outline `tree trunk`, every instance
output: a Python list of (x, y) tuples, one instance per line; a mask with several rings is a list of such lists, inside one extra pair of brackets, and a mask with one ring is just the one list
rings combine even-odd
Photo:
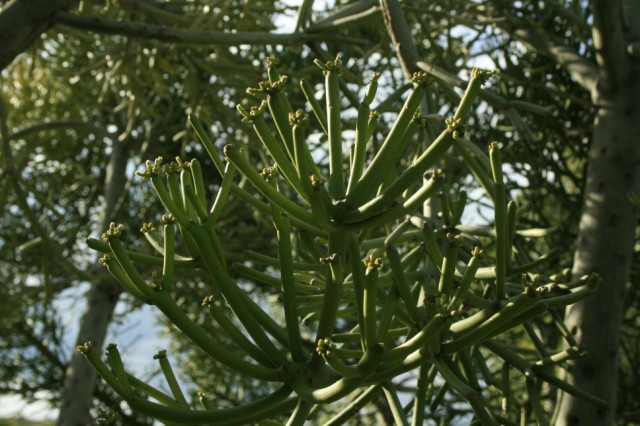
[(14, 0), (3, 6), (0, 16), (0, 70), (4, 69), (14, 60), (16, 56), (23, 52), (46, 31), (55, 24), (53, 17), (59, 11), (68, 9), (78, 4), (80, 0)]
[[(61, 426), (84, 426), (91, 423), (89, 415), (91, 402), (95, 387), (96, 375), (95, 371), (82, 355), (75, 351), (65, 373), (65, 379), (61, 406), (57, 424)], [(80, 322), (80, 328), (76, 344), (80, 345), (92, 340), (94, 350), (101, 352), (103, 346), (108, 326), (111, 321), (116, 304), (121, 290), (116, 282), (109, 279), (96, 281), (92, 284), (87, 297), (87, 305)], [(105, 180), (105, 199), (103, 205), (103, 216), (100, 222), (100, 232), (106, 229), (115, 214), (115, 209), (124, 191), (126, 180), (125, 174), (128, 157), (128, 151), (125, 143), (115, 142), (111, 156)]]
[(608, 409), (601, 409), (565, 393), (559, 405), (558, 425), (613, 425), (615, 419), (618, 365), (617, 361), (621, 323), (624, 310), (623, 295), (629, 276), (637, 218), (637, 210), (628, 197), (629, 190), (637, 193), (640, 186), (640, 83), (630, 78), (614, 93), (607, 93), (599, 84), (593, 94), (594, 102), (598, 109), (595, 120), (581, 217), (572, 273), (575, 278), (594, 272), (598, 273), (602, 279), (597, 295), (583, 302), (570, 306), (566, 314), (567, 325), (578, 341), (587, 351), (587, 355), (571, 364), (567, 377), (570, 383), (609, 402)]

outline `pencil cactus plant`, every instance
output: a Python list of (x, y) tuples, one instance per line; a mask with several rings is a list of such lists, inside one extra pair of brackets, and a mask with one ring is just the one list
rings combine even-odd
[[(168, 394), (138, 379), (123, 365), (116, 345), (108, 345), (106, 364), (89, 343), (78, 348), (107, 383), (133, 408), (169, 424), (242, 424), (275, 421), (296, 425), (319, 418), (323, 406), (339, 402), (327, 424), (344, 424), (363, 407), (384, 395), (396, 423), (422, 425), (451, 392), (467, 401), (477, 421), (485, 425), (527, 423), (531, 417), (540, 424), (549, 423), (539, 392), (543, 382), (601, 405), (602, 401), (560, 380), (553, 369), (582, 352), (553, 311), (592, 295), (599, 279), (592, 275), (570, 283), (562, 273), (551, 277), (535, 274), (535, 268), (554, 254), (550, 253), (531, 259), (519, 249), (521, 239), (539, 236), (545, 231), (519, 229), (517, 205), (508, 199), (498, 143), (491, 143), (488, 156), (465, 138), (465, 124), (481, 87), (491, 73), (474, 69), (454, 116), (443, 121), (442, 132), (424, 149), (414, 141), (426, 120), (419, 113), (428, 76), (415, 73), (412, 88), (391, 129), (376, 150), (371, 145), (378, 117), (370, 107), (376, 96), (377, 76), (372, 77), (357, 111), (354, 142), (349, 156), (345, 155), (339, 89), (341, 66), (339, 57), (326, 63), (317, 62), (326, 79), (325, 108), (316, 100), (307, 82), (300, 83), (318, 127), (328, 140), (328, 164), (319, 165), (307, 141), (311, 119), (301, 110), (293, 111), (284, 90), (288, 79), (269, 67), (269, 80), (248, 91), (265, 99), (250, 110), (237, 107), (244, 120), (251, 124), (274, 165), (259, 172), (237, 146), (224, 146), (224, 159), (195, 115), (189, 121), (223, 179), (214, 198), (210, 198), (198, 161), (149, 162), (140, 176), (150, 181), (168, 213), (162, 219), (160, 235), (148, 224), (141, 229), (158, 254), (150, 255), (128, 250), (119, 239), (123, 227), (113, 224), (100, 239), (88, 239), (89, 246), (105, 254), (101, 262), (122, 286), (137, 299), (155, 306), (205, 354), (257, 383), (270, 383), (274, 392), (240, 407), (212, 408), (203, 393), (199, 408), (184, 395), (164, 352), (156, 356), (170, 390)], [(251, 264), (228, 265), (215, 227), (229, 197), (237, 197), (272, 219), (277, 237), (277, 257), (248, 252)], [(484, 228), (461, 223), (467, 199), (465, 192), (453, 193), (438, 165), (450, 149), (464, 161), (494, 206), (494, 224)], [(236, 348), (221, 345), (219, 336), (202, 330), (174, 301), (174, 277), (177, 269), (205, 271), (211, 284), (201, 303)], [(229, 271), (233, 266), (235, 275), (272, 287), (280, 296), (281, 321), (246, 293)], [(568, 349), (547, 348), (535, 332), (532, 320), (547, 314), (566, 339)], [(521, 328), (535, 350), (519, 351), (500, 337)], [(401, 397), (397, 379), (413, 372), (413, 398)], [(439, 214), (428, 217), (421, 213), (425, 203), (437, 199)], [(161, 269), (161, 274), (146, 278), (140, 271), (143, 264)], [(236, 182), (238, 173), (261, 194), (261, 198)], [(278, 272), (269, 275), (252, 266), (266, 264)], [(177, 239), (189, 252), (177, 254)], [(267, 110), (276, 127), (274, 132), (267, 122)]]

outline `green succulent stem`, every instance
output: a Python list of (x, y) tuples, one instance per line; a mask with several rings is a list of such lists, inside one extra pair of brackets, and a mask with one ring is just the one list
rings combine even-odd
[(224, 151), (226, 156), (235, 166), (262, 194), (289, 214), (307, 223), (311, 224), (315, 223), (315, 217), (306, 210), (287, 198), (266, 181), (260, 175), (250, 164), (242, 153), (231, 145), (226, 145)]
[(453, 285), (453, 280), (457, 262), (459, 246), (455, 235), (447, 235), (447, 248), (443, 260), (440, 277), (438, 285), (438, 291), (444, 298), (444, 300), (449, 300), (451, 296)]
[(172, 397), (130, 374), (128, 374), (128, 379), (132, 386), (136, 391), (140, 393), (148, 396), (169, 407), (181, 408), (183, 406)]
[(507, 325), (514, 326), (518, 324), (513, 320), (524, 309), (528, 308), (537, 303), (538, 298), (528, 294), (524, 293), (510, 299), (506, 305), (492, 316), (463, 335), (447, 343), (443, 347), (443, 351), (449, 353), (453, 353), (475, 344), (478, 344), (503, 326)]
[(274, 369), (268, 368), (248, 362), (236, 356), (236, 354), (222, 346), (219, 341), (210, 335), (188, 318), (184, 312), (178, 307), (168, 293), (159, 290), (155, 299), (156, 305), (167, 317), (171, 322), (196, 344), (208, 354), (225, 365), (248, 376), (267, 381), (277, 381), (281, 378), (278, 371)]
[(390, 362), (399, 361), (423, 347), (430, 340), (435, 336), (439, 335), (445, 331), (450, 324), (450, 320), (448, 316), (439, 314), (435, 314), (421, 330), (408, 340), (398, 346), (386, 351), (383, 355), (383, 361)]
[[(358, 319), (358, 324), (365, 324), (364, 308), (365, 276), (365, 268), (361, 258), (361, 252), (357, 236), (355, 234), (351, 234), (348, 240), (348, 247), (347, 245), (348, 254), (349, 268), (351, 272), (354, 290), (356, 310)], [(365, 341), (363, 333), (358, 333), (360, 340), (363, 352), (366, 348)]]
[(282, 150), (281, 146), (276, 140), (263, 117), (258, 115), (252, 122), (254, 130), (259, 137), (263, 145), (276, 163), (282, 174), (285, 178), (304, 200), (308, 202), (307, 194), (303, 189), (301, 180), (294, 165), (290, 159), (294, 159), (293, 140), (291, 147), (292, 148), (290, 157)]
[(147, 285), (144, 280), (129, 258), (124, 248), (118, 239), (113, 238), (109, 240), (108, 245), (113, 255), (133, 286), (149, 300), (155, 300), (155, 295), (154, 290)]
[(378, 276), (378, 272), (377, 268), (368, 268), (365, 275), (364, 292), (363, 299), (364, 323), (360, 325), (364, 333), (365, 348), (372, 348), (378, 343), (377, 340), (378, 333), (377, 328), (377, 314), (376, 310), (377, 306)]
[(109, 272), (120, 285), (137, 299), (145, 303), (152, 304), (152, 298), (138, 289), (137, 287), (127, 275), (116, 259), (111, 257), (107, 256), (103, 263)]
[(446, 356), (438, 356), (434, 358), (434, 364), (440, 373), (445, 379), (448, 385), (467, 400), (471, 406), (475, 414), (480, 420), (482, 425), (497, 425), (499, 424), (492, 414), (488, 409), (487, 405), (481, 393), (472, 388), (466, 380), (456, 370), (451, 360)]
[(458, 287), (454, 293), (448, 309), (457, 310), (463, 302), (469, 290), (479, 266), (479, 259), (482, 254), (482, 251), (477, 246), (472, 253), (472, 256), (468, 263)]
[(87, 360), (96, 371), (114, 391), (124, 398), (132, 398), (133, 392), (122, 383), (114, 373), (107, 366), (102, 360), (96, 351), (91, 348), (93, 342), (88, 342), (83, 345), (77, 347), (76, 349), (84, 355)]
[(409, 426), (409, 424), (401, 403), (394, 385), (390, 382), (386, 382), (383, 386), (384, 393), (392, 415), (394, 420), (395, 425)]
[(353, 152), (353, 158), (351, 162), (350, 173), (347, 191), (347, 198), (349, 198), (357, 183), (361, 178), (364, 168), (366, 157), (367, 142), (371, 139), (367, 138), (368, 132), (368, 127), (371, 111), (369, 106), (363, 102), (359, 106), (357, 115), (355, 140)]
[(362, 374), (355, 377), (344, 377), (336, 381), (330, 385), (319, 389), (313, 389), (304, 383), (298, 382), (291, 384), (295, 390), (301, 397), (310, 402), (317, 404), (328, 404), (336, 401), (344, 397), (365, 384), (368, 376), (370, 376), (379, 364), (382, 353), (382, 347), (374, 347), (364, 353), (361, 359), (358, 363), (358, 368)]
[(496, 240), (496, 297), (500, 299), (505, 297), (505, 286), (508, 260), (507, 259), (510, 255), (510, 249), (508, 227), (508, 219), (506, 195), (506, 190), (503, 180), (501, 156), (496, 142), (493, 142), (490, 148), (490, 155), (493, 174), (495, 184), (494, 221)]
[(208, 234), (200, 231), (198, 227), (192, 226), (187, 232), (195, 241), (201, 254), (205, 268), (209, 271), (236, 316), (245, 327), (256, 343), (270, 358), (275, 365), (280, 365), (284, 360), (283, 355), (275, 346), (266, 335), (263, 328), (264, 323), (261, 323), (247, 305), (246, 296), (242, 291), (231, 279), (227, 274), (226, 270), (214, 249), (213, 244)]
[(413, 324), (418, 325), (420, 322), (420, 318), (418, 312), (417, 304), (411, 292), (411, 290), (405, 278), (405, 270), (402, 265), (400, 256), (397, 249), (393, 246), (389, 245), (386, 249), (387, 258), (390, 266), (394, 285)]
[(304, 95), (308, 102), (314, 115), (321, 127), (324, 133), (328, 134), (327, 128), (328, 128), (326, 117), (319, 102), (315, 97), (313, 88), (309, 82), (305, 79), (300, 79), (300, 86)]
[(199, 202), (202, 206), (206, 206), (207, 202), (206, 191), (200, 163), (196, 158), (190, 161), (190, 168), (193, 184), (193, 186)]
[(175, 255), (175, 241), (176, 233), (175, 226), (173, 223), (164, 224), (164, 250), (162, 276), (162, 288), (168, 292), (171, 292), (173, 288)]
[[(165, 185), (160, 176), (152, 176), (151, 179), (152, 184), (160, 200), (164, 206), (177, 220), (181, 224), (188, 224), (189, 221), (185, 211), (183, 210), (182, 206), (176, 203), (170, 192)], [(178, 194), (179, 192), (179, 188), (177, 188)]]
[(161, 350), (154, 358), (158, 359), (160, 366), (161, 370), (174, 397), (176, 401), (178, 401), (183, 408), (188, 408), (189, 405), (181, 389), (174, 372), (168, 359), (165, 352)]
[(278, 91), (276, 94), (270, 94), (267, 98), (267, 103), (272, 117), (289, 158), (293, 158), (293, 148), (292, 129), (289, 120), (289, 115), (292, 111), (292, 109), (288, 102), (285, 95), (282, 91)]
[(300, 324), (295, 295), (296, 295), (294, 281), (294, 271), (292, 254), (293, 250), (291, 240), (291, 230), (288, 218), (274, 205), (272, 205), (272, 217), (277, 230), (278, 246), (278, 252), (280, 263), (280, 273), (281, 287), (283, 298), (283, 304), (287, 333), (288, 331), (291, 355), (294, 362), (302, 362), (306, 361), (299, 325)]
[(358, 413), (362, 408), (378, 398), (382, 391), (382, 386), (378, 385), (372, 385), (346, 405), (340, 412), (324, 424), (326, 426), (336, 426), (344, 424)]
[[(344, 268), (344, 263), (346, 259), (347, 242), (351, 236), (343, 231), (329, 234), (329, 250), (331, 254), (329, 261), (330, 271), (325, 278), (324, 297), (319, 314), (319, 320), (316, 335), (316, 342), (325, 338), (330, 338), (336, 324), (338, 309), (340, 305), (343, 291), (344, 278), (343, 274)], [(321, 358), (314, 353), (311, 364), (313, 370), (322, 367)]]
[(345, 195), (343, 168), (342, 124), (341, 119), (341, 109), (339, 79), (339, 72), (335, 71), (329, 71), (325, 73), (326, 75), (326, 104), (328, 128), (329, 146), (329, 191), (333, 199), (338, 200), (343, 199)]
[(208, 221), (211, 224), (216, 224), (222, 213), (230, 191), (233, 185), (233, 181), (236, 170), (235, 166), (231, 163), (227, 163), (222, 173), (222, 181), (214, 202), (210, 210)]
[(180, 174), (180, 180), (181, 196), (184, 208), (188, 216), (192, 222), (196, 222), (198, 218), (201, 222), (206, 221), (208, 215), (206, 209), (206, 203), (201, 203), (193, 187), (193, 181), (191, 173), (188, 169), (183, 169)]
[(234, 324), (224, 311), (218, 304), (213, 296), (209, 296), (202, 302), (208, 309), (213, 318), (224, 331), (244, 352), (260, 364), (268, 368), (272, 368), (277, 367), (272, 360), (265, 353), (246, 337), (244, 333)]
[(208, 134), (199, 118), (195, 115), (191, 114), (188, 118), (188, 122), (192, 127), (201, 143), (207, 152), (217, 170), (222, 177), (224, 173), (224, 165), (217, 151), (213, 142), (209, 137)]
[(424, 424), (425, 418), (425, 408), (427, 404), (427, 393), (432, 381), (429, 374), (429, 366), (423, 365), (419, 367), (416, 389), (412, 404), (412, 415), (411, 426), (420, 426)]
[(115, 344), (108, 344), (107, 347), (107, 358), (108, 362), (111, 367), (112, 371), (122, 388), (125, 393), (126, 397), (132, 397), (134, 393), (126, 372), (119, 352)]
[(387, 223), (391, 223), (395, 220), (404, 216), (418, 208), (441, 188), (443, 183), (440, 174), (433, 174), (420, 188), (407, 198), (399, 201), (398, 204), (391, 207), (386, 210), (383, 210), (385, 206), (384, 193), (380, 196), (375, 198), (356, 209), (345, 214), (343, 219), (345, 223), (355, 228), (363, 228), (376, 226)]
[(413, 141), (412, 134), (405, 136), (414, 116), (424, 97), (424, 90), (420, 87), (416, 87), (412, 91), (402, 107), (401, 111), (388, 135), (385, 139), (380, 148), (367, 168), (364, 172), (347, 199), (347, 206), (358, 206), (365, 200), (370, 198), (375, 192), (377, 188), (384, 180), (390, 171), (395, 169), (397, 163), (407, 147)]
[(228, 426), (233, 425), (242, 425), (291, 410), (295, 407), (297, 398), (286, 399), (291, 393), (291, 389), (287, 386), (283, 386), (270, 395), (258, 400), (235, 407), (215, 410), (194, 410), (183, 408), (168, 407), (139, 397), (135, 397), (127, 401), (131, 408), (150, 415), (160, 420), (177, 424), (207, 424)]
[(491, 175), (490, 164), (489, 159), (485, 152), (476, 147), (472, 142), (465, 138), (459, 137), (454, 145), (455, 150), (463, 159), (476, 179), (480, 184), (491, 201), (495, 202), (495, 185)]

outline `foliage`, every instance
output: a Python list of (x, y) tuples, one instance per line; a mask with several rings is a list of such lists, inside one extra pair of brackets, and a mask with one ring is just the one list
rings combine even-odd
[[(329, 415), (324, 407), (340, 400), (340, 409), (327, 423), (343, 423), (382, 393), (396, 423), (406, 423), (409, 414), (418, 425), (427, 418), (456, 417), (447, 391), (464, 398), (480, 423), (515, 422), (523, 416), (547, 422), (540, 387), (545, 382), (600, 405), (604, 402), (556, 378), (552, 366), (582, 353), (559, 320), (556, 325), (571, 347), (555, 354), (537, 336), (535, 319), (595, 293), (598, 276), (589, 276), (573, 282), (532, 273), (550, 254), (532, 260), (515, 249), (520, 236), (544, 235), (544, 231), (518, 229), (516, 203), (508, 202), (499, 145), (492, 142), (489, 155), (469, 150), (465, 124), (481, 86), (492, 74), (474, 69), (462, 100), (440, 133), (426, 149), (414, 140), (425, 120), (418, 110), (425, 93), (427, 75), (415, 73), (412, 88), (389, 133), (376, 150), (370, 145), (378, 115), (369, 108), (376, 96), (378, 75), (373, 75), (359, 107), (350, 158), (344, 159), (339, 82), (342, 69), (339, 57), (329, 62), (315, 61), (325, 76), (325, 107), (312, 95), (308, 97), (309, 107), (327, 141), (328, 161), (319, 167), (307, 144), (309, 119), (303, 110), (292, 110), (285, 93), (286, 76), (269, 67), (269, 79), (247, 93), (266, 98), (248, 111), (239, 105), (240, 116), (251, 124), (274, 164), (258, 172), (238, 147), (225, 145), (225, 165), (199, 120), (192, 115), (191, 123), (223, 179), (214, 201), (209, 200), (199, 161), (149, 162), (140, 176), (150, 181), (168, 213), (162, 220), (162, 240), (148, 224), (142, 230), (160, 256), (127, 250), (121, 240), (123, 226), (112, 224), (100, 240), (89, 239), (89, 246), (106, 254), (101, 261), (117, 281), (140, 301), (155, 305), (192, 343), (221, 364), (251, 378), (262, 397), (227, 408), (212, 407), (204, 393), (198, 394), (203, 410), (187, 400), (164, 351), (156, 356), (172, 395), (166, 394), (126, 372), (115, 343), (107, 348), (108, 367), (88, 342), (78, 348), (102, 377), (133, 409), (171, 423), (242, 424), (259, 420), (288, 418), (292, 425)], [(232, 277), (216, 230), (227, 199), (236, 196), (272, 219), (277, 236), (277, 257), (253, 252), (250, 263), (232, 265), (237, 273), (253, 282), (280, 290), (275, 310), (283, 313), (284, 324), (277, 322)], [(467, 194), (447, 187), (441, 169), (432, 169), (453, 145), (494, 205), (494, 226), (482, 229), (465, 227), (461, 222)], [(176, 303), (174, 273), (179, 269), (205, 271), (207, 288), (202, 304), (220, 329), (214, 334), (197, 325)], [(426, 217), (419, 212), (425, 202), (437, 196), (441, 208), (437, 217)], [(529, 343), (514, 348), (503, 338), (521, 327)], [(237, 172), (263, 196), (258, 199), (233, 182)], [(137, 265), (156, 265), (159, 271), (146, 279)], [(399, 394), (411, 392), (414, 403), (403, 408)], [(258, 271), (253, 264), (265, 264), (274, 269), (271, 275)], [(263, 116), (268, 109), (277, 131), (271, 131)], [(402, 376), (413, 370), (418, 383), (411, 385)], [(295, 196), (285, 197), (284, 187), (294, 190)], [(526, 401), (513, 390), (526, 389)], [(176, 251), (176, 239), (183, 241), (184, 249)]]

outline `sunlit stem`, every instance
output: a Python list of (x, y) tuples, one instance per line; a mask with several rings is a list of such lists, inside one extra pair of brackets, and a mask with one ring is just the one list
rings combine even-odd
[(276, 91), (278, 93), (270, 94), (267, 99), (267, 103), (272, 117), (287, 153), (289, 158), (293, 158), (293, 146), (292, 131), (289, 119), (289, 114), (292, 110), (286, 99), (286, 94), (282, 91)]
[(200, 204), (203, 206), (207, 205), (206, 191), (204, 182), (200, 163), (197, 159), (193, 159), (190, 163), (190, 168), (193, 181), (193, 186)]
[(262, 177), (253, 167), (240, 151), (231, 145), (226, 145), (224, 151), (230, 162), (234, 164), (237, 168), (262, 194), (292, 216), (296, 217), (305, 222), (311, 224), (315, 223), (315, 219), (313, 215), (306, 210), (287, 198), (283, 194), (279, 192)]
[(183, 408), (168, 407), (142, 398), (135, 397), (127, 402), (134, 411), (145, 413), (165, 422), (170, 422), (176, 424), (209, 424), (244, 425), (253, 423), (261, 419), (266, 418), (292, 410), (295, 406), (296, 399), (286, 399), (291, 392), (289, 386), (283, 386), (272, 394), (258, 400), (235, 407), (213, 410), (194, 410)]
[(474, 327), (465, 334), (445, 344), (447, 353), (452, 353), (462, 349), (481, 342), (494, 332), (502, 327), (506, 325), (514, 326), (518, 324), (514, 320), (523, 310), (536, 304), (538, 299), (532, 295), (524, 293), (514, 297), (499, 311), (485, 321)]
[(396, 310), (397, 307), (400, 311), (403, 307), (398, 305), (399, 294), (395, 286), (390, 286), (384, 298), (384, 303), (381, 309), (381, 313), (378, 326), (377, 342), (385, 342), (392, 323), (394, 318), (398, 317)]
[(447, 249), (442, 264), (440, 277), (438, 285), (438, 291), (444, 300), (448, 300), (451, 296), (454, 275), (458, 256), (459, 236), (447, 234)]
[(357, 209), (345, 215), (344, 221), (350, 225), (365, 227), (370, 227), (387, 223), (392, 223), (394, 220), (414, 211), (437, 192), (442, 186), (444, 182), (443, 176), (441, 171), (437, 170), (423, 185), (408, 198), (400, 201), (398, 204), (386, 210), (382, 210), (384, 207), (384, 196), (378, 197), (363, 205)]
[(329, 155), (329, 191), (333, 199), (338, 200), (344, 198), (345, 193), (343, 171), (342, 125), (340, 114), (341, 114), (341, 108), (339, 82), (339, 71), (335, 70), (326, 72), (326, 107), (328, 119)]
[(388, 135), (373, 159), (354, 188), (347, 200), (347, 206), (358, 206), (365, 200), (371, 197), (375, 192), (380, 183), (386, 178), (391, 170), (395, 169), (397, 162), (404, 152), (406, 148), (412, 141), (412, 137), (405, 135), (418, 108), (424, 97), (424, 90), (420, 87), (415, 87), (405, 102), (401, 111)]
[(174, 265), (175, 259), (175, 240), (176, 234), (175, 225), (172, 223), (168, 223), (164, 225), (164, 249), (162, 277), (162, 288), (170, 293), (173, 288)]
[(499, 300), (505, 297), (506, 270), (507, 266), (507, 257), (511, 254), (507, 252), (509, 236), (508, 233), (506, 191), (503, 178), (501, 157), (497, 143), (493, 142), (490, 147), (490, 156), (493, 176), (495, 184), (494, 223), (496, 239), (496, 295)]
[[(442, 157), (453, 143), (456, 138), (454, 128), (446, 128), (432, 143), (426, 151), (417, 158), (411, 166), (410, 166), (386, 188), (382, 195), (381, 206), (386, 206), (391, 202), (400, 194), (420, 179), (420, 177)], [(486, 80), (486, 76), (481, 73), (473, 73), (464, 95), (452, 120), (456, 123), (460, 123), (465, 121), (469, 114), (470, 110), (483, 82)], [(350, 207), (356, 207), (358, 203), (351, 202)], [(364, 181), (364, 175), (361, 181)], [(370, 166), (368, 170), (373, 168)]]
[(267, 150), (276, 163), (282, 174), (303, 199), (307, 200), (307, 196), (304, 190), (299, 176), (292, 162), (293, 156), (293, 149), (290, 158), (282, 149), (281, 145), (276, 139), (262, 116), (257, 116), (252, 121), (253, 126), (256, 133), (262, 141), (263, 145)]
[(312, 209), (317, 218), (317, 222), (323, 229), (331, 229), (331, 202), (327, 191), (321, 179), (305, 140), (303, 127), (295, 124), (293, 128), (294, 144), (295, 164), (306, 200), (308, 199)]
[(507, 227), (506, 254), (506, 270), (509, 271), (511, 267), (512, 259), (511, 255), (515, 237), (516, 233), (516, 228), (518, 211), (518, 207), (515, 201), (509, 201), (507, 208)]
[(302, 91), (309, 104), (314, 115), (318, 121), (324, 133), (327, 134), (327, 124), (326, 117), (319, 102), (317, 100), (314, 95), (314, 88), (310, 85), (306, 79), (301, 79), (300, 84)]
[(507, 415), (511, 410), (511, 402), (513, 398), (510, 381), (510, 367), (509, 363), (504, 362), (502, 367), (500, 384), (501, 382), (502, 399), (501, 406), (503, 414)]
[(222, 212), (231, 188), (233, 184), (233, 179), (235, 175), (236, 168), (232, 163), (228, 162), (225, 166), (223, 173), (222, 181), (214, 202), (210, 210), (208, 222), (214, 224), (217, 222)]
[(356, 125), (355, 143), (354, 145), (353, 158), (351, 162), (350, 174), (347, 192), (347, 196), (349, 196), (360, 179), (364, 170), (367, 142), (367, 132), (370, 113), (370, 109), (368, 105), (364, 103), (361, 103), (358, 110)]
[(198, 217), (202, 220), (207, 217), (205, 206), (200, 204), (194, 189), (193, 188), (193, 180), (190, 171), (186, 169), (182, 169), (179, 176), (176, 174), (172, 176), (179, 180), (180, 194), (184, 210), (186, 211), (187, 215), (191, 222), (197, 222), (196, 218)]
[(131, 261), (119, 240), (112, 238), (108, 243), (110, 249), (124, 272), (131, 282), (139, 292), (143, 294), (147, 299), (154, 300), (155, 296), (155, 292), (145, 282), (145, 281)]
[(139, 290), (135, 284), (131, 280), (127, 275), (118, 262), (115, 258), (110, 258), (105, 260), (104, 264), (107, 268), (108, 272), (115, 278), (117, 282), (125, 288), (128, 292), (139, 300), (145, 303), (152, 303), (152, 299), (146, 294)]
[(222, 177), (224, 169), (224, 165), (220, 157), (214, 144), (209, 137), (207, 132), (204, 127), (202, 123), (196, 115), (190, 114), (187, 120), (194, 130), (200, 141), (209, 155), (219, 173)]
[(458, 138), (454, 146), (455, 150), (463, 159), (480, 185), (483, 187), (488, 197), (495, 202), (495, 186), (491, 176), (490, 163), (486, 153), (475, 146), (472, 142), (465, 138)]
[(359, 387), (365, 382), (366, 378), (370, 376), (379, 364), (383, 350), (380, 346), (376, 346), (370, 350), (367, 350), (357, 365), (361, 373), (358, 377), (345, 377), (338, 380), (332, 384), (326, 387), (318, 389), (312, 389), (306, 383), (295, 382), (293, 386), (296, 392), (306, 400), (318, 404), (322, 403), (327, 404), (339, 400), (352, 392)]
[(386, 351), (383, 355), (383, 361), (390, 362), (401, 360), (422, 347), (433, 338), (446, 330), (450, 323), (449, 319), (446, 315), (436, 314), (420, 331), (408, 340), (396, 347)]
[(378, 343), (377, 340), (377, 312), (376, 314), (377, 300), (378, 276), (379, 273), (377, 268), (368, 268), (365, 275), (364, 297), (363, 298), (364, 304), (363, 308), (364, 312), (364, 323), (362, 328), (364, 329), (364, 338), (366, 348), (371, 348)]
[(188, 218), (180, 202), (180, 205), (175, 202), (160, 176), (152, 176), (151, 179), (152, 184), (160, 200), (168, 211), (175, 217), (180, 224), (188, 224), (189, 222)]
[(476, 247), (472, 252), (472, 256), (468, 263), (458, 287), (455, 292), (448, 309), (457, 310), (463, 302), (469, 290), (479, 266), (479, 258), (482, 256), (483, 252), (480, 248)]

